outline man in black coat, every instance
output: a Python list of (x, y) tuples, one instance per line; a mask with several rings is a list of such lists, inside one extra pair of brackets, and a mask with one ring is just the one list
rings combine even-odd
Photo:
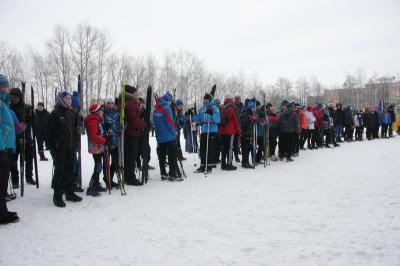
[(285, 156), (287, 161), (293, 161), (292, 156), (293, 148), (295, 144), (295, 140), (296, 134), (300, 131), (298, 118), (297, 117), (293, 110), (293, 106), (291, 104), (287, 104), (283, 103), (281, 106), (282, 110), (281, 114), (279, 116), (279, 130), (280, 134), (279, 139), (279, 153), (281, 161)]
[(33, 141), (31, 135), (32, 122), (31, 115), (31, 109), (30, 105), (25, 104), (24, 101), (21, 89), (17, 88), (14, 88), (10, 90), (11, 102), (10, 109), (14, 111), (17, 117), (20, 122), (24, 122), (27, 126), (26, 132), (16, 135), (16, 139), (17, 147), (16, 152), (13, 156), (11, 167), (11, 173), (13, 188), (19, 188), (19, 174), (23, 174), (18, 172), (18, 158), (21, 152), (21, 149), (24, 137), (25, 137), (25, 144), (24, 148), (25, 158), (25, 179), (28, 184), (36, 185), (36, 183), (33, 179)]
[(58, 93), (57, 98), (57, 103), (52, 112), (48, 117), (46, 131), (46, 135), (53, 159), (54, 165), (54, 173), (52, 187), (54, 189), (53, 202), (56, 207), (65, 207), (65, 203), (62, 198), (62, 196), (65, 192), (67, 201), (77, 202), (83, 199), (74, 193), (74, 188), (73, 173), (76, 153), (75, 155), (77, 143), (77, 131), (76, 114), (73, 113), (71, 105), (71, 95), (66, 91)]
[(341, 103), (337, 103), (336, 106), (336, 110), (331, 114), (334, 121), (335, 131), (336, 138), (337, 142), (342, 142), (341, 137), (342, 137), (343, 125), (344, 116), (343, 114), (342, 105)]
[(47, 119), (50, 114), (44, 107), (44, 104), (41, 102), (39, 102), (35, 111), (35, 122), (36, 136), (38, 149), (38, 153), (41, 161), (48, 161), (48, 160), (45, 156), (44, 152), (45, 150), (45, 145), (47, 149), (46, 136), (45, 132), (46, 130)]
[(344, 111), (343, 114), (343, 124), (345, 128), (345, 140), (348, 141), (353, 141), (353, 135), (354, 119), (351, 107), (349, 106), (347, 106)]

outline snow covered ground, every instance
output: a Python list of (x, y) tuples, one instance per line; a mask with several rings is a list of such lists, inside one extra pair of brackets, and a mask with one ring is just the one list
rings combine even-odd
[[(50, 187), (51, 162), (39, 162), (41, 181), (40, 190), (28, 185), (24, 197), (9, 203), (9, 209), (18, 212), (22, 221), (18, 223), (0, 227), (0, 265), (400, 265), (400, 137), (387, 140), (364, 141), (360, 143), (344, 143), (341, 148), (331, 150), (305, 151), (291, 163), (273, 162), (265, 170), (261, 165), (254, 170), (240, 170), (232, 172), (215, 171), (206, 178), (201, 174), (194, 174), (192, 155), (186, 155), (185, 167), (189, 177), (183, 182), (173, 183), (160, 181), (158, 170), (150, 172), (152, 178), (145, 187), (127, 187), (127, 196), (121, 197), (119, 191), (113, 191), (112, 196), (105, 192), (99, 199), (85, 196), (82, 203), (67, 203), (67, 207), (62, 209), (53, 206)], [(86, 187), (93, 167), (92, 158), (85, 153), (83, 165)], [(153, 148), (152, 165), (157, 165), (156, 156)]]

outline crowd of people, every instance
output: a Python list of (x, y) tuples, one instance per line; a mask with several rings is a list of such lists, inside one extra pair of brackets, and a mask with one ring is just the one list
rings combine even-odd
[[(80, 105), (79, 93), (62, 91), (57, 94), (55, 107), (51, 113), (46, 110), (43, 103), (38, 103), (35, 111), (35, 121), (32, 121), (32, 108), (24, 102), (22, 91), (18, 88), (11, 88), (7, 75), (0, 75), (0, 225), (18, 221), (20, 217), (14, 212), (8, 211), (6, 201), (13, 198), (8, 191), (9, 183), (12, 189), (20, 188), (20, 174), (24, 174), (26, 183), (34, 185), (36, 182), (33, 177), (33, 141), (31, 130), (35, 126), (39, 159), (46, 162), (45, 150), (49, 150), (53, 160), (54, 172), (52, 178), (53, 202), (56, 207), (66, 207), (65, 201), (78, 202), (83, 198), (76, 193), (83, 192), (77, 172), (77, 152), (82, 131), (81, 125), (85, 128), (88, 141), (88, 152), (93, 155), (94, 165), (93, 173), (86, 191), (87, 195), (96, 197), (109, 188), (120, 189), (123, 184), (137, 186), (142, 184), (138, 179), (144, 156), (151, 156), (142, 152), (144, 136), (150, 129), (154, 130), (157, 143), (156, 152), (158, 158), (161, 181), (182, 181), (185, 175), (182, 162), (186, 159), (183, 155), (180, 135), (184, 135), (186, 153), (199, 155), (199, 166), (195, 172), (207, 175), (220, 165), (220, 169), (226, 171), (237, 170), (236, 162), (243, 168), (255, 168), (257, 164), (278, 160), (290, 162), (303, 150), (313, 150), (323, 148), (339, 147), (341, 142), (362, 141), (365, 135), (368, 140), (393, 137), (393, 131), (398, 131), (398, 118), (392, 105), (383, 110), (366, 107), (362, 110), (353, 110), (350, 105), (343, 108), (341, 103), (325, 105), (321, 103), (314, 106), (285, 101), (276, 107), (272, 104), (253, 99), (242, 100), (240, 96), (226, 95), (223, 102), (208, 93), (204, 95), (201, 107), (197, 110), (196, 106), (186, 106), (182, 100), (176, 98), (169, 92), (155, 99), (155, 104), (150, 121), (145, 121), (146, 106), (144, 99), (139, 97), (138, 89), (133, 86), (125, 85), (125, 93), (116, 98), (108, 97), (102, 102), (93, 103), (88, 109), (88, 115), (83, 117)], [(18, 167), (18, 157), (21, 153), (24, 148), (25, 173), (20, 173)], [(123, 162), (124, 180), (113, 181), (113, 177)], [(122, 126), (120, 108), (124, 98), (124, 114)], [(106, 165), (104, 153), (108, 151), (110, 164)], [(99, 178), (103, 172), (104, 188)], [(26, 145), (20, 146), (22, 137)], [(192, 156), (196, 162), (198, 156)]]

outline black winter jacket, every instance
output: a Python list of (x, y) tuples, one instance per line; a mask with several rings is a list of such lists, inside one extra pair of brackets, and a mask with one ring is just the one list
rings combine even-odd
[(73, 111), (61, 106), (62, 105), (56, 105), (54, 109), (48, 117), (47, 121), (46, 134), (47, 139), (50, 150), (75, 150), (77, 143), (77, 115)]

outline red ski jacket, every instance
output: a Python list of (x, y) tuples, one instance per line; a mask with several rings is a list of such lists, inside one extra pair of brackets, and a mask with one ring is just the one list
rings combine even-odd
[(130, 137), (134, 137), (143, 135), (143, 129), (145, 128), (146, 124), (141, 116), (140, 109), (140, 103), (138, 98), (132, 94), (128, 93), (126, 93), (126, 104), (125, 102), (126, 109), (125, 113), (126, 117), (127, 126), (125, 130), (125, 136)]
[(219, 126), (219, 134), (234, 135), (240, 134), (240, 128), (236, 109), (234, 106), (234, 101), (232, 100), (225, 100), (223, 108), (224, 108), (224, 112), (221, 108), (220, 112), (221, 116), (221, 122), (226, 114), (228, 121), (226, 125), (224, 126)]

